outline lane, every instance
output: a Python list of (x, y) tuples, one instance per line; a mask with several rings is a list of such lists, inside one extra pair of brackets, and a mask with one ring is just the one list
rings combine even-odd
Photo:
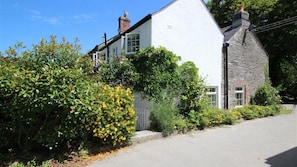
[(241, 123), (231, 126), (225, 126), (217, 128), (208, 129), (201, 131), (196, 131), (188, 134), (172, 136), (171, 137), (159, 139), (135, 145), (103, 160), (96, 161), (88, 167), (95, 167), (99, 166), (110, 167), (140, 167), (164, 167), (169, 166), (171, 167), (190, 166), (231, 167), (249, 167), (253, 166), (260, 167), (275, 166), (297, 167), (297, 112), (295, 107), (294, 113), (287, 115), (282, 115), (249, 121), (245, 121)]

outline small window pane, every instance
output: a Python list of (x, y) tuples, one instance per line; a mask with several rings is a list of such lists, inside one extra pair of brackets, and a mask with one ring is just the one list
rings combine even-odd
[(236, 86), (235, 91), (236, 105), (239, 106), (245, 105), (244, 104), (244, 88), (242, 87), (237, 87)]
[(210, 88), (210, 92), (216, 92), (216, 88)]
[(140, 45), (139, 36), (141, 35), (137, 34), (128, 34), (127, 37), (127, 47), (126, 51), (129, 55), (129, 53), (134, 53), (138, 51), (139, 49), (139, 43)]
[(210, 100), (209, 104), (215, 106), (217, 106), (217, 96), (218, 98), (217, 92), (217, 88), (215, 87), (210, 87), (209, 90), (209, 92), (207, 92), (207, 96), (208, 95)]

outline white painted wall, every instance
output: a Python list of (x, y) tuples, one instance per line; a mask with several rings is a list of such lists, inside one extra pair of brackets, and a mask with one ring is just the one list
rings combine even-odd
[(148, 21), (141, 25), (131, 32), (129, 33), (139, 33), (140, 35), (140, 49), (142, 49), (146, 47), (151, 46), (151, 31), (152, 27), (151, 22), (152, 24), (151, 20), (148, 20)]
[[(140, 50), (148, 46), (163, 46), (182, 58), (181, 63), (188, 61), (193, 61), (199, 69), (199, 74), (206, 78), (206, 84), (209, 86), (213, 86), (218, 87), (218, 106), (221, 107), (221, 102), (222, 66), (222, 55), (223, 35), (220, 30), (215, 21), (209, 12), (202, 0), (175, 0), (169, 5), (153, 14), (151, 19), (138, 27), (130, 33), (140, 33)], [(121, 40), (118, 40), (110, 46), (110, 53), (112, 53), (112, 47), (121, 46)], [(121, 53), (121, 47), (119, 51)]]
[[(202, 0), (176, 0), (166, 7), (152, 15), (152, 45), (157, 47), (159, 46), (163, 46), (182, 58), (182, 63), (188, 61), (193, 61), (199, 69), (199, 74), (206, 78), (207, 85), (212, 86), (216, 86), (220, 89), (218, 91), (219, 99), (221, 99), (222, 67), (222, 55), (223, 35)], [(219, 100), (219, 107), (221, 107), (221, 101)]]
[[(140, 49), (142, 49), (146, 47), (151, 46), (151, 20), (148, 20), (148, 21), (144, 23), (129, 33), (133, 33), (140, 34)], [(110, 52), (110, 56), (114, 56), (112, 54), (112, 49), (117, 47), (119, 50), (119, 54), (124, 49), (123, 46), (125, 47), (123, 43), (121, 42), (124, 42), (123, 39), (120, 39), (109, 45)], [(106, 53), (107, 51), (107, 50), (106, 48), (101, 52)], [(126, 36), (124, 35), (121, 37), (123, 38)]]

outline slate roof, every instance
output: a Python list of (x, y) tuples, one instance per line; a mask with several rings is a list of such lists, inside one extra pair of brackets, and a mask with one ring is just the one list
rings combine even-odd
[(236, 33), (241, 27), (242, 26), (238, 26), (234, 28), (232, 26), (228, 26), (221, 29), (221, 30), (224, 36), (224, 43), (228, 43), (230, 40)]

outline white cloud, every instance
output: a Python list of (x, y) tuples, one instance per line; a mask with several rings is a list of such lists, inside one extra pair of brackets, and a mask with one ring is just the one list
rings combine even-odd
[(50, 17), (42, 15), (41, 12), (40, 12), (36, 10), (32, 10), (28, 11), (30, 14), (31, 19), (35, 21), (40, 21), (53, 25), (75, 23), (79, 24), (80, 23), (95, 22), (97, 14), (91, 13), (93, 14), (79, 14), (72, 16), (68, 17), (58, 16), (52, 16)]
[(47, 17), (42, 15), (39, 11), (35, 10), (31, 10), (29, 11), (31, 19), (35, 21), (41, 21), (52, 25), (56, 25), (61, 23), (61, 21), (62, 17)]
[(96, 20), (96, 18), (97, 14), (80, 14), (72, 16), (73, 21), (76, 23), (82, 23), (91, 22), (95, 22)]

